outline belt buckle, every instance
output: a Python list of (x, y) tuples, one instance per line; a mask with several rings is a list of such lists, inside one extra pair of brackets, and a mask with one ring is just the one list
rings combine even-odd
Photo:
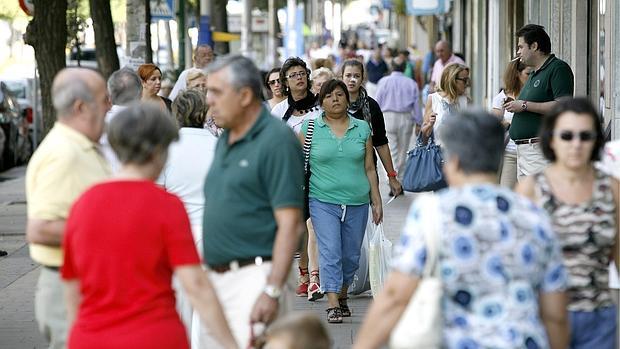
[(234, 260), (229, 263), (229, 267), (230, 271), (236, 271), (240, 268), (239, 263), (237, 260)]

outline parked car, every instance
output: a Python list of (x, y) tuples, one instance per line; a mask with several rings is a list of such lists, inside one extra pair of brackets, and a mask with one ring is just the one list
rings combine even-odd
[[(21, 79), (4, 79), (2, 80), (7, 86), (17, 100), (23, 117), (25, 117), (28, 123), (32, 125), (33, 119), (33, 102), (35, 97), (34, 88), (34, 79), (30, 78), (23, 78)], [(40, 95), (36, 96), (39, 100), (38, 106), (41, 106), (40, 99)]]
[[(81, 47), (78, 56), (78, 51), (76, 47), (73, 47), (67, 57), (66, 65), (74, 67), (79, 65), (79, 66), (97, 69), (98, 67), (96, 56), (96, 49), (87, 47)], [(119, 46), (116, 47), (119, 62), (119, 66), (123, 67), (127, 64), (127, 60), (123, 49)]]
[(27, 163), (32, 153), (32, 143), (29, 134), (29, 124), (26, 118), (21, 111), (17, 99), (5, 83), (0, 80), (0, 125), (5, 137), (3, 148), (0, 159), (0, 169), (4, 170), (15, 166)]

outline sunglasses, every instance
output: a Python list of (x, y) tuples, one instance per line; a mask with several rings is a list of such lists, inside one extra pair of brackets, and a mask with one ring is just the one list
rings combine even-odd
[(294, 79), (299, 77), (302, 78), (306, 77), (307, 75), (305, 71), (299, 71), (301, 72), (296, 72), (292, 73), (287, 76), (287, 79)]
[(458, 80), (462, 81), (466, 84), (468, 84), (470, 80), (470, 78), (466, 77), (468, 78), (456, 78), (456, 80)]
[(594, 131), (582, 131), (578, 132), (566, 131), (560, 131), (556, 133), (557, 138), (558, 137), (564, 141), (572, 141), (576, 136), (581, 142), (585, 142), (592, 141), (596, 138)]
[(268, 81), (268, 85), (275, 85), (277, 83), (279, 84), (280, 83), (279, 79), (273, 79), (275, 80), (270, 80)]

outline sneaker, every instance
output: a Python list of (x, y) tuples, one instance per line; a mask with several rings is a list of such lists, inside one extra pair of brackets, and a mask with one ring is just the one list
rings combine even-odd
[(324, 297), (324, 293), (321, 291), (319, 283), (311, 282), (310, 283), (308, 289), (308, 301), (316, 301)]
[(309, 282), (303, 282), (297, 287), (296, 291), (296, 295), (300, 297), (304, 297), (308, 296), (308, 292)]

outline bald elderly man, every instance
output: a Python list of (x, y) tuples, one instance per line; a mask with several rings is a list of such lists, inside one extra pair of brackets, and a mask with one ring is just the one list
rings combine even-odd
[(35, 315), (40, 330), (49, 343), (49, 348), (65, 348), (68, 326), (62, 284), (59, 272), (63, 259), (62, 245), (65, 222), (72, 204), (89, 186), (108, 177), (110, 173), (107, 163), (98, 150), (98, 142), (104, 130), (104, 120), (106, 113), (111, 107), (104, 78), (93, 70), (81, 68), (68, 68), (59, 72), (54, 80), (52, 88), (52, 101), (57, 114), (57, 120), (53, 127), (33, 155), (28, 165), (26, 176), (27, 218), (26, 234), (30, 247), (31, 258), (42, 266), (35, 295)]
[(431, 77), (430, 87), (430, 91), (433, 92), (439, 84), (441, 76), (445, 67), (452, 63), (459, 63), (465, 65), (465, 62), (459, 57), (453, 54), (452, 48), (449, 42), (443, 40), (439, 40), (436, 44), (434, 49), (437, 59), (434, 64)]

